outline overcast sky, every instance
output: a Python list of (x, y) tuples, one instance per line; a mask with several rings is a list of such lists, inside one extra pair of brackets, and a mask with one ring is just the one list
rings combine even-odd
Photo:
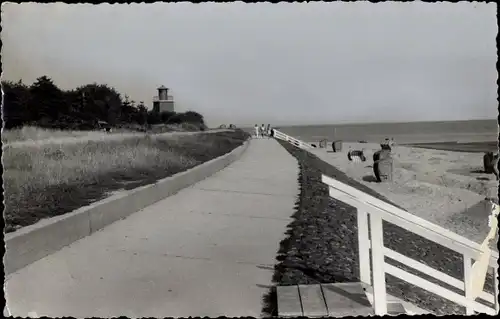
[(150, 107), (158, 85), (170, 87), (179, 111), (190, 109), (202, 113), (212, 126), (221, 123), (248, 124), (258, 123), (289, 124), (445, 120), (480, 118), (495, 119), (497, 115), (496, 24), (496, 4), (461, 2), (457, 4), (445, 3), (404, 3), (390, 2), (373, 4), (368, 2), (250, 4), (241, 3), (215, 4), (168, 3), (123, 5), (2, 4), (2, 45), (3, 80), (22, 80), (30, 85), (38, 76), (49, 75), (59, 87), (66, 89), (93, 82), (109, 84), (136, 101), (143, 101)]

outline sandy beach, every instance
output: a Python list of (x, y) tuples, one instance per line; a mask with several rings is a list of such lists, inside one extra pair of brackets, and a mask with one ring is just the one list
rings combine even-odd
[[(287, 142), (279, 141), (298, 161), (300, 168), (299, 180), (300, 192), (292, 222), (288, 225), (287, 236), (280, 244), (273, 281), (280, 285), (308, 284), (359, 281), (359, 271), (357, 213), (355, 208), (329, 196), (328, 187), (320, 180), (323, 174), (382, 200), (407, 209), (428, 219), (438, 220), (444, 225), (447, 219), (454, 222), (463, 235), (482, 240), (484, 236), (475, 235), (470, 225), (475, 220), (478, 228), (486, 229), (487, 214), (476, 213), (465, 222), (461, 210), (461, 203), (474, 206), (474, 200), (482, 201), (483, 196), (467, 189), (468, 185), (457, 172), (467, 169), (479, 169), (482, 164), (482, 160), (476, 165), (473, 159), (481, 159), (482, 154), (444, 154), (440, 155), (441, 167), (433, 157), (438, 157), (440, 151), (430, 153), (426, 150), (396, 147), (395, 152), (400, 164), (396, 164), (397, 175), (401, 180), (393, 185), (375, 183), (372, 176), (371, 159), (370, 145), (363, 144), (369, 160), (363, 163), (355, 164), (347, 160), (349, 145), (339, 154), (329, 153), (324, 149), (316, 149), (311, 152), (297, 148)], [(413, 259), (417, 260), (454, 278), (462, 280), (464, 275), (462, 255), (437, 243), (387, 222), (384, 226), (384, 246)], [(386, 275), (387, 293), (437, 315), (465, 314), (465, 308), (391, 275)], [(389, 258), (386, 262), (438, 285), (444, 285), (439, 280)], [(266, 311), (270, 313), (277, 308), (272, 290), (267, 297)], [(470, 173), (468, 180), (473, 187), (480, 187), (473, 180), (477, 177), (487, 177), (491, 180), (481, 182), (494, 183), (489, 176), (478, 173)], [(493, 277), (488, 273), (484, 291), (493, 292)], [(436, 182), (437, 175), (448, 181), (458, 180), (452, 185)], [(454, 287), (446, 287), (459, 294), (464, 293)], [(429, 167), (425, 171), (422, 165), (426, 160)], [(445, 173), (456, 168), (453, 174)], [(447, 200), (456, 201), (448, 205)], [(439, 209), (431, 206), (440, 205)]]
[[(370, 188), (415, 215), (438, 224), (459, 234), (480, 243), (484, 238), (488, 229), (487, 223), (489, 211), (489, 207), (485, 200), (486, 196), (498, 200), (498, 183), (493, 174), (483, 174), (483, 153), (449, 151), (403, 146), (396, 145), (392, 149), (394, 164), (394, 173), (392, 182), (377, 183), (373, 171), (373, 153), (380, 149), (380, 144), (370, 143), (344, 143), (341, 152), (337, 153), (332, 152), (331, 148), (323, 149), (313, 149), (313, 153), (326, 162), (334, 166), (351, 178)], [(362, 150), (367, 158), (366, 162), (356, 163), (348, 160), (347, 153), (351, 150)]]

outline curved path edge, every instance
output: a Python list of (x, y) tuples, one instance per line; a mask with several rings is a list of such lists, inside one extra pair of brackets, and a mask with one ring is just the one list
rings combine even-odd
[(120, 192), (107, 198), (63, 215), (45, 219), (35, 224), (21, 228), (17, 231), (5, 235), (5, 249), (4, 262), (5, 276), (13, 273), (38, 260), (47, 256), (84, 237), (88, 236), (114, 222), (120, 220), (157, 202), (216, 173), (240, 158), (249, 145), (250, 140), (246, 140), (244, 144), (225, 154), (185, 171), (160, 180), (155, 183), (129, 190)]

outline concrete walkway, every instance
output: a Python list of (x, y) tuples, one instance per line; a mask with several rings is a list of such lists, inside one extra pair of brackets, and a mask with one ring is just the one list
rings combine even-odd
[(298, 191), (298, 166), (296, 160), (273, 139), (258, 139), (252, 141), (242, 158), (219, 173), (110, 226), (18, 271), (6, 279), (6, 297), (10, 313), (15, 316), (35, 315), (53, 317), (103, 317), (123, 316), (132, 317), (245, 316), (260, 317), (262, 308), (262, 297), (268, 292), (278, 249), (294, 210), (294, 205)]

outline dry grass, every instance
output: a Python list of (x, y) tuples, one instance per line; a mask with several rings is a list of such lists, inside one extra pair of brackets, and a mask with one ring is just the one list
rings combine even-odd
[[(165, 164), (180, 165), (194, 160), (183, 156), (170, 149), (160, 150), (150, 138), (145, 136), (118, 140), (95, 141), (81, 140), (77, 143), (33, 144), (21, 147), (9, 146), (4, 147), (3, 163), (4, 167), (4, 178), (12, 181), (11, 186), (19, 189), (28, 188), (40, 188), (63, 183), (80, 182), (87, 180), (95, 176), (114, 170), (120, 170), (132, 168), (144, 168), (156, 165), (161, 161)], [(163, 141), (175, 144), (179, 137), (163, 137)]]
[[(22, 129), (8, 130), (3, 130), (2, 141), (4, 145), (15, 147), (29, 147), (34, 146), (38, 147), (49, 144), (63, 144), (67, 145), (71, 143), (81, 143), (100, 142), (105, 141), (110, 142), (114, 140), (118, 141), (122, 141), (129, 138), (133, 138), (142, 137), (154, 134), (194, 134), (203, 133), (196, 124), (183, 123), (178, 125), (159, 125), (153, 126), (150, 130), (142, 132), (138, 131), (136, 126), (135, 128), (118, 128), (109, 133), (101, 131), (65, 131), (39, 128), (37, 127), (23, 127)], [(209, 131), (212, 133), (216, 131)]]
[(147, 183), (169, 176), (226, 153), (243, 143), (246, 136), (239, 132), (188, 135), (142, 135), (119, 139), (92, 140), (80, 139), (75, 143), (32, 143), (19, 146), (3, 146), (4, 185), (6, 206), (5, 214), (7, 231), (31, 224), (42, 218), (54, 216), (85, 205), (90, 201), (102, 198), (107, 192), (123, 188), (126, 183)]
[[(142, 127), (139, 125), (135, 125), (135, 130), (131, 128), (116, 128), (110, 133), (96, 130), (92, 131), (78, 131), (66, 130), (46, 129), (33, 126), (25, 126), (18, 129), (2, 130), (2, 142), (7, 144), (23, 142), (56, 141), (67, 141), (72, 139), (95, 140), (104, 139), (121, 136), (125, 137), (143, 135), (144, 133), (138, 133), (137, 129)], [(195, 124), (185, 123), (180, 124), (154, 125), (150, 133), (181, 132), (189, 132), (200, 131), (200, 126)]]
[(30, 126), (26, 126), (20, 129), (2, 130), (2, 143), (9, 143), (23, 141), (36, 141), (40, 140), (60, 138), (65, 137), (86, 137), (84, 136), (97, 137), (106, 136), (107, 134), (101, 131), (66, 131), (60, 130), (46, 129)]

